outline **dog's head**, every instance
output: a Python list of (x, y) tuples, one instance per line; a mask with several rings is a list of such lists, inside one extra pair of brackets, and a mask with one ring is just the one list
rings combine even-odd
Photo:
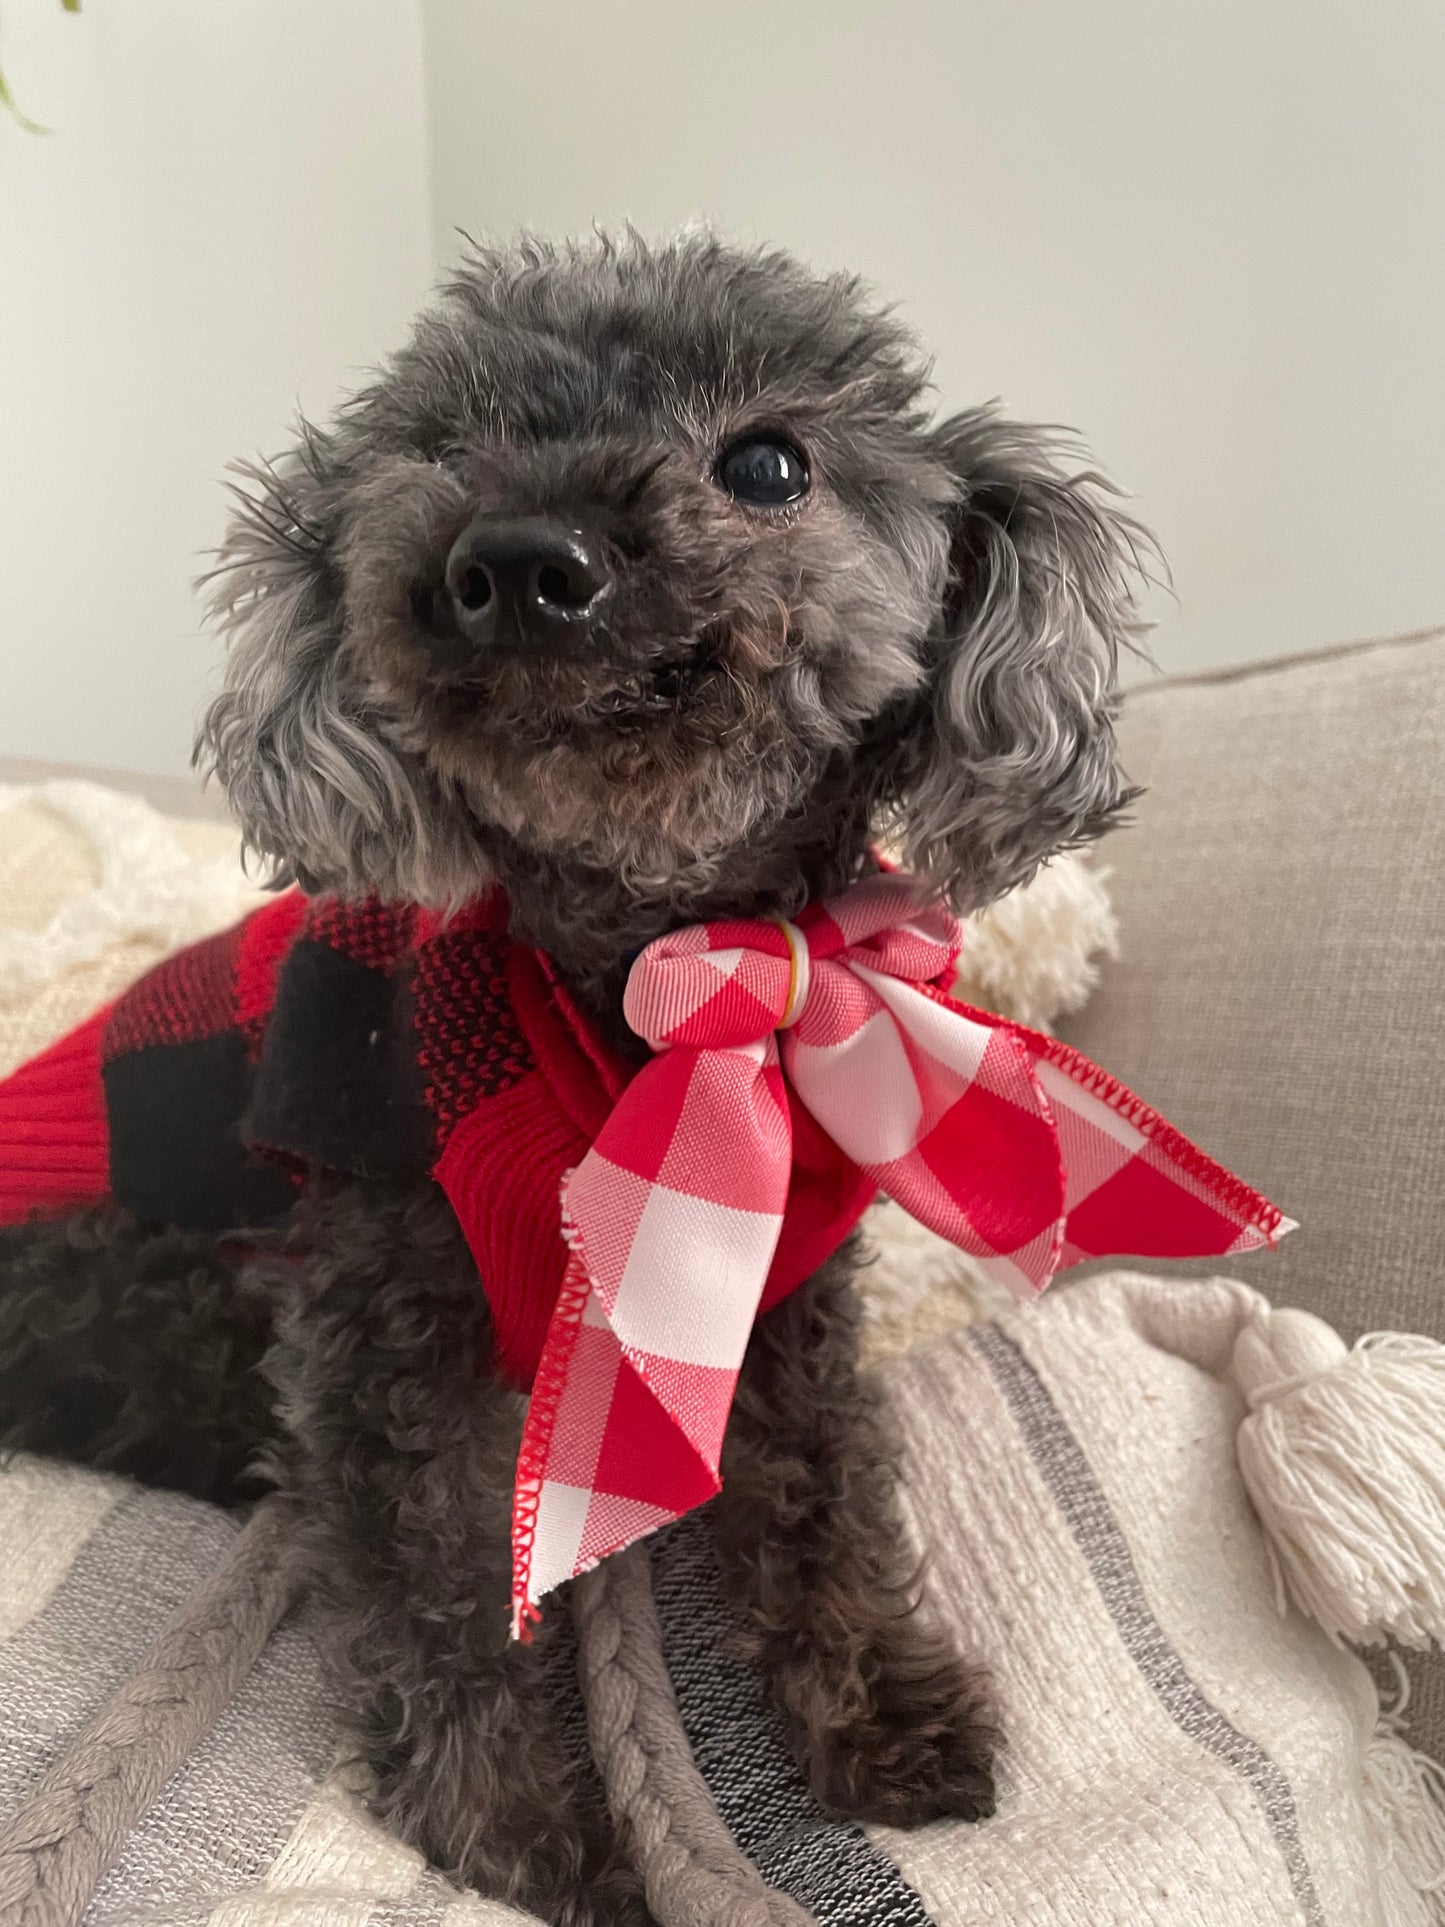
[(931, 424), (923, 405), (926, 372), (906, 331), (844, 278), (815, 278), (789, 259), (693, 237), (665, 246), (522, 247), (473, 255), (382, 376), (275, 465), (251, 472), (217, 572), (217, 608), (231, 636), (226, 683), (204, 721), (199, 754), (216, 767), (250, 843), (310, 887), (442, 901), (475, 891), (499, 846), (581, 861), (642, 894), (680, 873), (718, 882), (737, 853), (778, 839), (845, 796), (838, 834), (882, 831), (961, 905), (977, 905), (1024, 878), (1053, 851), (1104, 829), (1126, 800), (1110, 723), (1116, 654), (1132, 633), (1137, 533), (1097, 478), (1067, 473), (1055, 438), (980, 409)]

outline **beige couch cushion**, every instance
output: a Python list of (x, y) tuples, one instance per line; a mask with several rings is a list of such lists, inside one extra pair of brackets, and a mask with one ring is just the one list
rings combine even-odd
[(1130, 776), (1149, 787), (1134, 824), (1104, 848), (1123, 944), (1090, 1005), (1064, 1026), (1066, 1034), (1302, 1223), (1275, 1253), (1247, 1261), (1249, 1278), (1277, 1300), (1304, 1300), (1348, 1335), (1384, 1326), (1445, 1333), (1445, 659), (1445, 632), (1144, 689), (1128, 699), (1121, 735)]
[[(1063, 1027), (1073, 1041), (1132, 1085), (1207, 1149), (1265, 1191), (1302, 1226), (1273, 1253), (1238, 1261), (1238, 1271), (1278, 1303), (1306, 1304), (1351, 1337), (1368, 1328), (1420, 1330), (1445, 1339), (1445, 631), (1146, 688), (1129, 697), (1121, 731), (1129, 773), (1148, 788), (1134, 825), (1104, 847), (1123, 945), (1088, 1007)], [(1445, 1754), (1445, 1663), (1420, 1668), (1417, 1734)]]

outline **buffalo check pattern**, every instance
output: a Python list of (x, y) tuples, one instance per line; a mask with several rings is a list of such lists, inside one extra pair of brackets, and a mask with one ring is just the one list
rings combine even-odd
[(522, 1634), (549, 1589), (712, 1497), (737, 1376), (782, 1223), (792, 1164), (789, 1090), (839, 1149), (906, 1210), (1026, 1297), (1041, 1291), (1058, 1269), (1098, 1255), (1221, 1256), (1260, 1247), (1293, 1227), (1272, 1204), (1207, 1157), (1127, 1089), (1068, 1046), (947, 996), (963, 935), (956, 919), (911, 878), (882, 873), (788, 922), (740, 921), (693, 926), (652, 943), (633, 964), (624, 1001), (626, 1020), (656, 1053), (623, 1091), (588, 1153), (563, 1182), (563, 1214), (571, 1258), (533, 1391), (519, 1464), (514, 1520), (514, 1632)]

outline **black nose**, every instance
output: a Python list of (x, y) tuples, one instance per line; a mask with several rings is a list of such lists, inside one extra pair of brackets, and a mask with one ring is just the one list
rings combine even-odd
[(578, 645), (612, 585), (599, 538), (585, 530), (543, 517), (509, 518), (482, 516), (473, 521), (456, 541), (447, 560), (445, 579), (454, 619), (463, 637), (479, 647), (496, 645), (561, 650)]

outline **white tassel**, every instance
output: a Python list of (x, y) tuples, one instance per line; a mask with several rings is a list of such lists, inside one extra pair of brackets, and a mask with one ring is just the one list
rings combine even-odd
[(1382, 1709), (1379, 1723), (1367, 1749), (1362, 1770), (1362, 1800), (1383, 1917), (1390, 1927), (1445, 1927), (1445, 1772), (1435, 1760), (1411, 1747), (1402, 1732), (1409, 1683), (1397, 1656), (1392, 1655), (1400, 1685), (1399, 1697), (1392, 1709)]
[(1269, 1543), (1281, 1606), (1287, 1593), (1336, 1640), (1375, 1645), (1387, 1637), (1414, 1647), (1445, 1639), (1445, 1347), (1427, 1338), (1393, 1333), (1372, 1334), (1351, 1351), (1330, 1327), (1306, 1312), (1262, 1311), (1245, 1326), (1234, 1346), (1233, 1373), (1251, 1408), (1238, 1433), (1238, 1455), (1243, 1477)]

